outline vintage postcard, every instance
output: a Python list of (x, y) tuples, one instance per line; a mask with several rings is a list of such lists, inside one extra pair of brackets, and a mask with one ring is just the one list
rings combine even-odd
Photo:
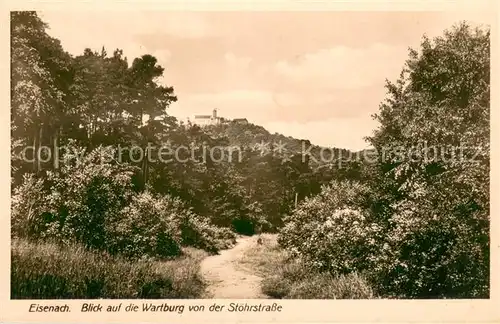
[(4, 3), (2, 31), (2, 100), (8, 108), (2, 109), (2, 140), (10, 150), (3, 155), (2, 280), (1, 323), (169, 323), (450, 322), (499, 322), (498, 257), (498, 190), (498, 124), (498, 60), (498, 4), (492, 1), (306, 2), (130, 2), (106, 1), (102, 2)]

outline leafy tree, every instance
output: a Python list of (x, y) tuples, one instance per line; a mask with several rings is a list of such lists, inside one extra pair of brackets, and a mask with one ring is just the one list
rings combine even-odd
[(383, 279), (382, 289), (388, 293), (399, 294), (412, 297), (484, 297), (488, 295), (489, 283), (489, 86), (490, 53), (489, 48), (489, 31), (478, 28), (474, 29), (462, 22), (433, 40), (424, 37), (420, 51), (411, 49), (409, 58), (399, 80), (395, 83), (387, 82), (388, 98), (375, 117), (381, 124), (369, 141), (380, 153), (380, 174), (375, 180), (374, 190), (381, 192), (379, 199), (385, 202), (386, 208), (378, 210), (379, 219), (386, 223), (388, 248), (382, 252), (380, 274)]
[[(11, 60), (12, 136), (14, 140), (19, 140), (25, 145), (32, 145), (36, 153), (43, 143), (52, 143), (51, 139), (58, 136), (67, 108), (65, 92), (71, 79), (70, 57), (62, 48), (59, 41), (47, 35), (45, 30), (47, 26), (34, 12), (27, 11), (11, 12)], [(33, 154), (31, 171), (37, 172), (40, 168), (40, 162), (37, 154)]]

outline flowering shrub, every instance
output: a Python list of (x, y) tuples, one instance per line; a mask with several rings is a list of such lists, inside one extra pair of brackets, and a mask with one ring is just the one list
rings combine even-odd
[(298, 206), (294, 213), (285, 220), (285, 227), (280, 231), (279, 243), (296, 254), (301, 256), (316, 268), (341, 274), (364, 270), (370, 267), (374, 252), (376, 252), (381, 228), (374, 223), (370, 222), (367, 213), (359, 207), (363, 205), (362, 200), (367, 188), (356, 182), (333, 182), (328, 186), (324, 187), (320, 194), (306, 200)]
[[(314, 268), (337, 275), (357, 272), (362, 274), (370, 281), (377, 293), (385, 296), (418, 298), (487, 296), (489, 278), (488, 219), (487, 198), (480, 191), (473, 191), (474, 182), (470, 181), (468, 186), (459, 183), (450, 173), (426, 185), (413, 179), (413, 190), (402, 199), (391, 203), (391, 213), (388, 218), (384, 213), (382, 221), (371, 209), (363, 208), (369, 203), (366, 194), (367, 188), (356, 183), (342, 182), (333, 182), (322, 190), (321, 194), (306, 200), (287, 218), (279, 236), (279, 243)], [(463, 169), (461, 175), (468, 174)]]
[(191, 212), (180, 199), (169, 196), (158, 196), (146, 191), (133, 197), (131, 203), (121, 211), (117, 221), (111, 232), (109, 245), (113, 251), (118, 251), (123, 254), (136, 257), (143, 256), (155, 256), (162, 257), (175, 256), (181, 254), (181, 246), (192, 246), (216, 253), (219, 249), (227, 247), (234, 239), (234, 235), (230, 230), (218, 228)]
[(138, 194), (134, 185), (134, 176), (136, 169), (127, 165), (109, 162), (103, 163), (103, 159), (108, 159), (114, 153), (110, 147), (100, 147), (87, 154), (69, 155), (70, 149), (62, 158), (66, 161), (57, 172), (47, 172), (44, 178), (37, 178), (33, 175), (25, 175), (23, 183), (14, 191), (12, 209), (12, 233), (14, 237), (23, 237), (53, 239), (68, 243), (74, 241), (82, 244), (86, 247), (125, 255), (131, 257), (152, 256), (165, 257), (179, 255), (183, 244), (215, 252), (234, 243), (235, 235), (228, 229), (215, 227), (207, 220), (201, 219), (190, 211), (181, 200), (167, 196), (157, 196), (147, 191)]
[(135, 170), (131, 167), (108, 163), (100, 163), (101, 159), (112, 153), (112, 149), (100, 147), (87, 154), (80, 155), (78, 159), (68, 153), (62, 157), (66, 161), (57, 172), (47, 172), (44, 179), (29, 175), (25, 176), (24, 181), (15, 191), (13, 196), (12, 217), (14, 225), (12, 229), (14, 235), (19, 236), (28, 234), (32, 237), (49, 238), (65, 241), (77, 241), (88, 247), (102, 249), (106, 247), (109, 228), (114, 226), (118, 213), (130, 200), (133, 194), (132, 177)]
[(45, 228), (45, 224), (47, 221), (43, 216), (46, 209), (45, 197), (49, 194), (44, 188), (44, 183), (42, 179), (38, 179), (32, 174), (24, 174), (22, 185), (21, 185), (15, 189), (12, 196), (11, 231), (13, 237), (27, 237), (25, 236), (39, 237)]
[[(471, 194), (461, 194), (457, 183), (438, 189), (439, 185), (434, 183), (432, 187), (423, 185), (418, 201), (408, 198), (394, 204), (394, 213), (390, 219), (390, 223), (385, 233), (385, 240), (371, 272), (373, 281), (377, 283), (379, 291), (387, 295), (410, 297), (425, 297), (430, 298), (447, 296), (458, 298), (487, 296), (489, 281), (489, 263), (488, 210), (478, 204), (479, 200)], [(455, 188), (453, 194), (449, 188)]]
[(303, 203), (287, 221), (280, 240), (284, 246), (308, 259), (311, 264), (335, 272), (351, 272), (358, 269), (371, 281), (379, 295), (412, 298), (473, 298), (489, 296), (489, 185), (490, 133), (489, 32), (461, 23), (433, 40), (424, 37), (420, 51), (410, 50), (410, 57), (396, 83), (387, 82), (388, 97), (375, 117), (381, 124), (369, 139), (370, 143), (380, 154), (369, 182), (370, 192), (368, 196), (351, 183), (340, 184), (334, 183), (318, 196)]
[(229, 248), (236, 243), (236, 237), (233, 231), (227, 228), (222, 227), (218, 227), (212, 224), (206, 219), (201, 218), (199, 216), (190, 212), (182, 219), (181, 228), (180, 226), (182, 237), (182, 244), (184, 245), (196, 247), (211, 252), (217, 252), (220, 250)]
[(131, 203), (120, 211), (115, 226), (110, 230), (111, 232), (109, 245), (112, 252), (119, 252), (125, 255), (134, 257), (147, 256), (159, 256), (163, 257), (179, 255), (181, 252), (180, 246), (181, 240), (181, 234), (179, 230), (179, 226), (176, 224), (178, 215), (185, 212), (179, 200), (166, 198), (161, 199), (154, 197), (150, 192), (144, 192), (133, 197)]

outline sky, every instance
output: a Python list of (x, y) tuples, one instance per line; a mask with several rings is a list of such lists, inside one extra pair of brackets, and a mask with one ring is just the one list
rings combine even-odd
[(214, 108), (218, 108), (218, 115), (227, 118), (247, 118), (250, 122), (261, 125), (270, 131), (302, 139), (309, 139), (313, 144), (357, 150), (368, 147), (364, 139), (378, 126), (371, 116), (376, 112), (385, 95), (385, 79), (396, 80), (408, 56), (408, 47), (418, 48), (423, 35), (437, 36), (460, 20), (467, 20), (474, 24), (489, 23), (484, 12), (467, 10), (467, 12), (412, 12), (306, 11), (267, 12), (127, 11), (44, 11), (39, 14), (49, 26), (48, 34), (61, 40), (62, 46), (73, 55), (80, 55), (86, 47), (99, 51), (104, 46), (109, 54), (116, 48), (122, 49), (130, 62), (136, 57), (145, 54), (153, 54), (165, 69), (164, 76), (159, 82), (173, 87), (179, 100), (168, 108), (168, 113), (183, 120), (196, 114), (210, 114)]

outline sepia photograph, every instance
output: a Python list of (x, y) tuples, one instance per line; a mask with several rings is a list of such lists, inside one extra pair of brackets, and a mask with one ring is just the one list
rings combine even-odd
[[(483, 13), (471, 11), (317, 11), (39, 10), (10, 12), (10, 242), (10, 296), (11, 300), (189, 299), (336, 300), (343, 299), (490, 299), (490, 22)], [(142, 303), (141, 311), (183, 312), (184, 306), (152, 300)], [(253, 304), (231, 303), (228, 311), (276, 311), (281, 305), (257, 302)], [(98, 306), (89, 300), (80, 311), (95, 311)], [(62, 306), (51, 306), (56, 313), (70, 310)], [(43, 306), (31, 305), (29, 311), (43, 311)]]

